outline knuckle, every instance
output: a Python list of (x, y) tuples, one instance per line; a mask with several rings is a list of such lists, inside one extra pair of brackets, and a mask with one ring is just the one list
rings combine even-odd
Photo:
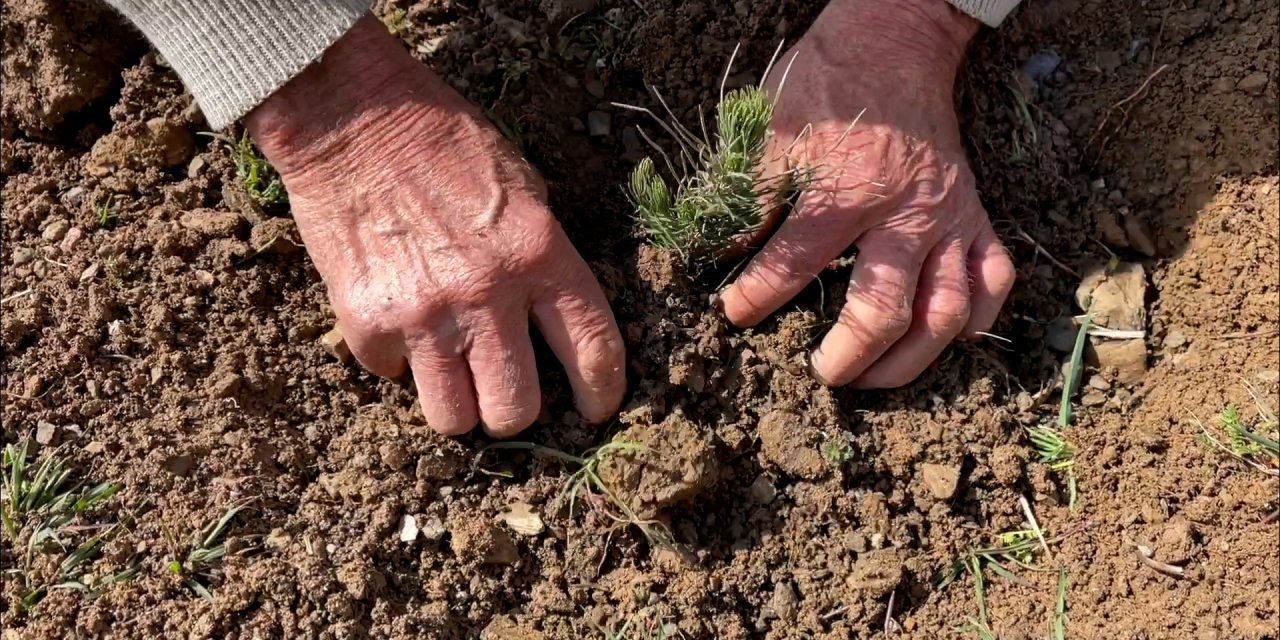
[(497, 434), (513, 434), (523, 430), (532, 424), (537, 418), (540, 408), (537, 402), (520, 402), (509, 399), (501, 402), (495, 406), (490, 407), (485, 413), (483, 420), (486, 428), (489, 432)]
[(929, 329), (937, 335), (957, 335), (968, 322), (971, 314), (971, 304), (968, 296), (955, 291), (937, 294), (940, 299), (935, 301), (934, 308), (930, 310), (927, 322)]
[(625, 357), (625, 347), (620, 338), (606, 322), (594, 322), (581, 331), (577, 338), (576, 350), (580, 358), (584, 375), (591, 384), (606, 384), (616, 378)]

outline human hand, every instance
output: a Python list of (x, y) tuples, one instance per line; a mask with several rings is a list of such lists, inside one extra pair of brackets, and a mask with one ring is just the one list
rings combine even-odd
[(531, 169), (469, 103), (403, 49), (375, 18), (366, 17), (314, 64), (249, 114), (248, 125), (263, 152), (282, 175), (301, 237), (324, 281), (346, 341), (361, 364), (376, 375), (394, 377), (411, 367), (427, 424), (446, 435), (467, 432), (479, 421), (492, 436), (510, 436), (531, 424), (540, 411), (540, 393), (529, 329), (530, 317), (566, 368), (582, 416), (596, 423), (615, 413), (625, 392), (624, 346), (603, 292), (545, 205), (544, 186)]
[(845, 303), (837, 321), (811, 356), (811, 371), (824, 384), (882, 388), (905, 385), (925, 370), (953, 339), (988, 329), (993, 324), (1016, 275), (979, 199), (965, 158), (952, 101), (954, 80), (965, 46), (979, 25), (941, 0), (905, 0), (887, 3), (870, 0), (832, 0), (807, 34), (778, 63), (769, 80), (776, 101), (770, 162), (776, 169), (811, 167), (815, 172), (792, 213), (721, 298), (726, 316), (738, 326), (753, 326), (788, 301), (853, 244), (858, 251)]

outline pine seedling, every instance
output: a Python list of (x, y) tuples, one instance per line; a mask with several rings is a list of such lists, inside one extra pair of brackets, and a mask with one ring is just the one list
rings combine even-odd
[(774, 104), (761, 85), (722, 93), (716, 109), (716, 125), (714, 137), (704, 132), (700, 137), (677, 122), (656, 90), (655, 94), (672, 120), (664, 121), (650, 110), (621, 104), (615, 105), (649, 114), (678, 143), (679, 151), (674, 161), (646, 136), (646, 141), (660, 152), (674, 181), (673, 190), (651, 158), (644, 158), (633, 171), (628, 189), (642, 234), (656, 247), (673, 252), (695, 267), (708, 265), (731, 253), (736, 243), (759, 230), (766, 220), (767, 207), (786, 202), (806, 186), (810, 172), (801, 168), (781, 176), (765, 176), (765, 155), (769, 147)]
[(1076, 448), (1065, 437), (1059, 429), (1046, 426), (1028, 427), (1027, 433), (1033, 447), (1037, 453), (1040, 462), (1046, 465), (1053, 471), (1065, 475), (1068, 491), (1068, 508), (1074, 508), (1078, 497), (1077, 481), (1074, 470)]

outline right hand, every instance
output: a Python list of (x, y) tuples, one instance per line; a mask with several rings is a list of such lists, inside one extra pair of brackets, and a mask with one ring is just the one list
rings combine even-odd
[(528, 324), (531, 317), (569, 375), (580, 413), (591, 422), (603, 421), (617, 411), (625, 392), (624, 346), (603, 291), (546, 206), (543, 183), (477, 110), (425, 66), (412, 59), (376, 19), (367, 16), (312, 65), (251, 113), (247, 124), (266, 156), (282, 175), (302, 238), (329, 291), (334, 310), (353, 354), (367, 370), (391, 378), (411, 368), (428, 425), (446, 435), (465, 433), (480, 422), (491, 436), (508, 437), (530, 425), (539, 415), (541, 398)]

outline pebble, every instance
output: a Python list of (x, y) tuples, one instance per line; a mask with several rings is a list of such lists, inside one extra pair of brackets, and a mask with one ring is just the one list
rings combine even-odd
[(1134, 384), (1141, 380), (1146, 372), (1146, 348), (1144, 340), (1140, 339), (1118, 340), (1107, 340), (1103, 339), (1096, 342), (1093, 346), (1100, 368), (1107, 370), (1113, 369), (1116, 373), (1115, 380), (1126, 385)]
[(921, 468), (924, 483), (934, 497), (940, 500), (947, 500), (955, 496), (960, 480), (960, 467), (952, 465), (924, 464)]
[(611, 116), (601, 111), (591, 111), (587, 117), (587, 126), (588, 132), (591, 136), (598, 137), (608, 136), (611, 132)]
[(30, 263), (35, 258), (35, 252), (33, 249), (24, 247), (18, 247), (12, 250), (13, 266), (20, 266)]
[(198, 177), (208, 163), (201, 157), (197, 156), (190, 161), (187, 168), (187, 174), (189, 178), (193, 179)]
[(419, 535), (420, 531), (415, 517), (407, 514), (403, 516), (399, 533), (399, 540), (402, 542), (410, 543), (416, 540)]
[(64, 220), (55, 220), (48, 224), (42, 233), (42, 239), (50, 243), (55, 243), (59, 241), (64, 237), (71, 227), (70, 223)]
[(1260, 95), (1265, 89), (1268, 83), (1268, 77), (1265, 71), (1257, 71), (1246, 76), (1237, 83), (1236, 88), (1239, 90), (1252, 95)]
[(71, 208), (79, 206), (83, 201), (85, 193), (85, 189), (80, 186), (75, 186), (63, 193), (60, 199), (64, 206)]
[(1088, 381), (1088, 386), (1093, 389), (1104, 391), (1111, 389), (1111, 384), (1106, 379), (1099, 375), (1092, 375)]
[(53, 443), (57, 440), (58, 432), (58, 426), (47, 422), (40, 422), (37, 426), (35, 434), (35, 438), (38, 443), (42, 445), (49, 445)]
[(798, 610), (798, 598), (793, 587), (789, 581), (783, 580), (775, 585), (770, 603), (770, 607), (775, 615), (785, 623), (790, 623), (795, 620)]
[(1181, 330), (1176, 328), (1169, 331), (1163, 342), (1164, 349), (1177, 349), (1183, 347), (1188, 343), (1188, 339), (1185, 333)]
[(1093, 407), (1101, 406), (1107, 402), (1107, 395), (1099, 391), (1092, 390), (1082, 395), (1081, 402), (1084, 406)]
[(769, 504), (776, 498), (777, 492), (776, 488), (766, 475), (762, 474), (754, 480), (749, 489), (749, 495), (751, 500), (758, 504)]
[(215, 398), (228, 398), (235, 394), (239, 389), (243, 379), (240, 375), (232, 373), (228, 373), (215, 380), (209, 387), (210, 395)]
[(408, 460), (409, 454), (405, 447), (401, 444), (396, 442), (383, 443), (379, 448), (379, 455), (382, 461), (390, 470), (395, 471), (404, 467)]
[(440, 540), (448, 532), (441, 519), (437, 516), (432, 516), (419, 526), (422, 537), (433, 542)]
[(323, 335), (320, 339), (320, 343), (326, 352), (336, 359), (345, 364), (350, 362), (352, 354), (339, 328), (335, 326), (333, 329)]
[(62, 252), (67, 253), (71, 252), (84, 235), (82, 230), (78, 227), (72, 227), (66, 234), (59, 245)]
[(1071, 317), (1062, 316), (1056, 319), (1047, 326), (1047, 340), (1050, 348), (1063, 353), (1073, 352), (1078, 330), (1074, 321)]

